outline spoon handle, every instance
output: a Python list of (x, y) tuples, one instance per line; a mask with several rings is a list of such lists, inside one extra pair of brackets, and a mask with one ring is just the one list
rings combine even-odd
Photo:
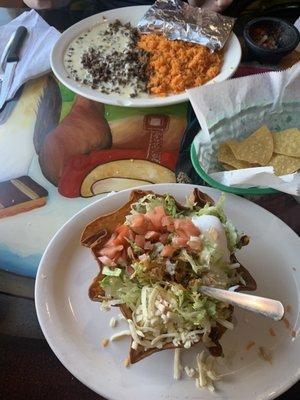
[(231, 291), (206, 286), (202, 286), (200, 291), (204, 294), (213, 298), (250, 311), (260, 314), (278, 321), (282, 319), (284, 315), (284, 308), (281, 302), (272, 299)]

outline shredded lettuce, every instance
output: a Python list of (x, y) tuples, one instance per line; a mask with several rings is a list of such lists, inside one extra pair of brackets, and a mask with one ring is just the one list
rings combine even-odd
[(107, 266), (104, 266), (102, 270), (102, 274), (104, 275), (111, 276), (119, 276), (121, 274), (122, 270), (120, 268), (116, 268), (112, 269)]
[(179, 258), (190, 264), (195, 274), (200, 275), (204, 271), (208, 270), (214, 265), (218, 265), (222, 264), (221, 260), (222, 254), (219, 252), (216, 244), (210, 241), (203, 237), (203, 246), (201, 252), (197, 254), (193, 253), (188, 253), (186, 249), (181, 250)]
[[(202, 329), (208, 332), (217, 319), (226, 320), (230, 315), (230, 310), (226, 304), (203, 295), (200, 289), (202, 285), (213, 285), (217, 287), (228, 287), (238, 279), (236, 271), (228, 268), (228, 258), (223, 257), (222, 250), (213, 236), (204, 231), (200, 236), (201, 240), (201, 249), (196, 251), (191, 247), (176, 248), (168, 258), (161, 255), (164, 245), (159, 242), (153, 243), (153, 248), (146, 252), (132, 241), (127, 239), (133, 252), (137, 255), (136, 259), (127, 266), (134, 271), (127, 275), (126, 270), (121, 268), (112, 269), (105, 265), (102, 271), (105, 276), (99, 284), (105, 292), (107, 298), (116, 300), (128, 306), (135, 313), (134, 323), (143, 322), (140, 327), (146, 327), (153, 330), (163, 335), (167, 333), (173, 335), (174, 332), (180, 336), (185, 332)], [(191, 204), (187, 209), (179, 210), (173, 197), (168, 194), (158, 198), (155, 194), (147, 194), (131, 206), (131, 214), (125, 218), (128, 224), (135, 213), (147, 213), (157, 206), (163, 206), (166, 214), (176, 218), (210, 215), (219, 218), (225, 230), (228, 250), (232, 253), (236, 250), (240, 238), (238, 232), (231, 222), (227, 220), (223, 208), (225, 198), (223, 194), (215, 206), (206, 205), (200, 209)], [(174, 266), (174, 273), (168, 275), (167, 264)], [(171, 237), (177, 234), (170, 232), (167, 243), (172, 245)]]
[(149, 281), (149, 279), (147, 279), (147, 275), (145, 273), (145, 269), (146, 271), (145, 265), (141, 262), (136, 262), (132, 264), (134, 271), (133, 275), (131, 275), (131, 279), (135, 278), (136, 279), (141, 283), (148, 283)]
[(140, 213), (145, 213), (149, 211), (155, 207), (155, 206), (160, 205), (162, 204), (162, 200), (159, 198), (154, 194), (148, 194), (137, 201), (136, 203), (132, 204), (132, 209), (137, 212)]
[(226, 221), (226, 222), (224, 225), (224, 227), (227, 239), (228, 248), (231, 253), (233, 253), (236, 249), (240, 238), (238, 234), (237, 230), (234, 226), (230, 221)]
[(123, 303), (127, 305), (132, 309), (135, 309), (140, 299), (141, 287), (135, 283), (134, 283), (126, 276), (123, 274), (120, 276), (106, 276), (100, 283), (100, 285), (104, 290), (107, 297), (117, 299)]
[(167, 214), (173, 217), (174, 218), (176, 218), (180, 213), (178, 212), (175, 200), (171, 195), (167, 194), (164, 198), (164, 208)]
[(125, 239), (130, 245), (130, 246), (135, 254), (140, 254), (144, 253), (144, 250), (140, 247), (133, 241), (125, 237)]
[(131, 309), (135, 309), (139, 303), (140, 301), (141, 292), (141, 288), (135, 285), (131, 286), (132, 285), (125, 285), (123, 290), (120, 294), (120, 298), (121, 302), (125, 304), (131, 308)]
[(180, 255), (180, 259), (187, 262), (191, 265), (192, 269), (195, 273), (195, 274), (199, 274), (205, 267), (201, 264), (201, 262), (197, 256), (195, 255), (193, 256), (188, 253), (186, 249), (182, 249)]
[(227, 218), (224, 212), (223, 208), (225, 200), (225, 196), (223, 193), (218, 201), (214, 206), (210, 206), (207, 204), (201, 209), (197, 211), (193, 211), (192, 215), (198, 216), (207, 215), (212, 215), (218, 217), (223, 224), (225, 224), (227, 220)]
[(148, 194), (140, 199), (132, 205), (132, 209), (137, 212), (141, 213), (145, 213), (151, 210), (156, 206), (160, 205), (165, 209), (166, 213), (174, 218), (178, 218), (182, 215), (182, 211), (177, 209), (176, 202), (173, 196), (169, 194), (165, 194), (163, 197), (158, 197), (154, 194)]
[(205, 307), (206, 311), (210, 317), (214, 317), (216, 314), (216, 304), (215, 302), (211, 300), (207, 300), (205, 304)]
[(182, 288), (184, 289), (174, 291), (173, 287), (171, 287), (172, 293), (176, 296), (177, 306), (175, 309), (176, 313), (183, 319), (184, 323), (182, 323), (183, 327), (188, 327), (197, 326), (202, 327), (206, 324), (208, 320), (209, 312), (213, 312), (212, 307), (214, 307), (209, 304), (206, 308), (207, 298), (200, 293), (195, 292)]

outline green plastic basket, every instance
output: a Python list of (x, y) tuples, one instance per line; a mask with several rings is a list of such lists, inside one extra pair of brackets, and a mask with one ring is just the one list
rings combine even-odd
[[(249, 196), (253, 196), (271, 194), (278, 193), (278, 191), (274, 189), (268, 188), (262, 188), (256, 187), (246, 188), (232, 187), (226, 186), (213, 179), (210, 175), (205, 172), (201, 166), (198, 159), (197, 154), (195, 147), (194, 142), (193, 142), (190, 149), (190, 155), (193, 167), (201, 178), (210, 186), (224, 192), (227, 192), (239, 195)], [(201, 134), (201, 130), (200, 132), (199, 134)]]
[[(297, 100), (280, 104), (276, 110), (272, 110), (272, 104), (267, 104), (249, 105), (230, 117), (216, 118), (214, 123), (211, 123), (209, 127), (210, 139), (210, 146), (202, 130), (195, 136), (190, 149), (190, 155), (193, 166), (198, 174), (206, 184), (222, 191), (245, 196), (259, 196), (279, 193), (275, 189), (267, 187), (249, 187), (227, 186), (215, 180), (209, 173), (218, 170), (218, 163), (216, 155), (219, 144), (229, 139), (243, 139), (260, 127), (261, 125), (266, 124), (272, 132), (274, 132), (289, 128), (300, 126), (300, 102)], [(222, 114), (222, 110), (218, 110), (218, 114)]]

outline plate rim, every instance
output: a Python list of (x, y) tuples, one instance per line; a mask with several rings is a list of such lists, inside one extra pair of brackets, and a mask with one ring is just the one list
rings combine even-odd
[[(35, 307), (38, 320), (41, 329), (50, 348), (65, 368), (77, 379), (84, 385), (96, 393), (104, 397), (108, 400), (115, 400), (117, 399), (101, 392), (92, 384), (87, 381), (84, 377), (80, 376), (79, 371), (74, 370), (73, 366), (69, 361), (64, 359), (62, 352), (55, 345), (55, 340), (54, 336), (49, 335), (45, 326), (44, 323), (48, 321), (44, 314), (40, 300), (43, 296), (43, 291), (40, 291), (39, 287), (44, 281), (42, 267), (45, 258), (50, 248), (66, 226), (73, 222), (80, 214), (91, 208), (95, 207), (97, 203), (101, 204), (101, 202), (107, 200), (112, 196), (117, 196), (121, 193), (129, 193), (133, 190), (140, 189), (151, 189), (152, 186), (159, 187), (174, 185), (189, 188), (197, 187), (201, 190), (210, 190), (216, 194), (221, 194), (222, 192), (216, 188), (193, 184), (175, 183), (162, 183), (158, 184), (153, 184), (127, 189), (107, 195), (107, 196), (97, 199), (93, 203), (89, 204), (76, 213), (64, 223), (58, 231), (54, 235), (49, 242), (44, 252), (39, 264), (35, 280), (34, 295)], [(285, 392), (295, 384), (297, 383), (300, 378), (300, 368), (294, 372), (293, 376), (269, 395), (267, 394), (263, 397), (259, 397), (260, 400), (273, 400)], [(300, 238), (294, 230), (278, 217), (261, 206), (249, 200), (235, 194), (229, 193), (229, 196), (236, 198), (243, 202), (249, 203), (256, 208), (260, 209), (267, 214), (276, 219), (279, 224), (285, 226), (285, 229), (289, 230), (294, 239), (300, 242)]]
[[(70, 90), (79, 95), (94, 101), (101, 102), (111, 105), (128, 107), (147, 108), (165, 106), (182, 103), (190, 100), (187, 91), (177, 94), (164, 97), (155, 96), (146, 98), (137, 99), (123, 98), (117, 99), (112, 96), (93, 91), (89, 88), (83, 88), (89, 91), (83, 95), (81, 89), (81, 85), (77, 83), (72, 79), (67, 78), (67, 71), (63, 77), (59, 70), (61, 67), (65, 70), (63, 62), (56, 54), (59, 50), (60, 46), (66, 41), (65, 37), (89, 20), (99, 19), (110, 13), (124, 11), (124, 9), (138, 9), (146, 11), (150, 6), (143, 6), (139, 5), (113, 9), (92, 15), (74, 24), (62, 33), (60, 37), (53, 47), (50, 56), (50, 62), (51, 68), (54, 74), (59, 81)], [(205, 84), (211, 84), (229, 79), (236, 71), (240, 63), (242, 54), (241, 45), (235, 33), (232, 31), (225, 46), (231, 41), (236, 45), (237, 57), (235, 64), (221, 81), (215, 80), (220, 74)], [(79, 35), (73, 34), (72, 39)]]

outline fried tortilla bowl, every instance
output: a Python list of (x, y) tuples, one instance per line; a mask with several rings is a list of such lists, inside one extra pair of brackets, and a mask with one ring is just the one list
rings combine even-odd
[[(108, 214), (99, 217), (87, 225), (82, 234), (81, 239), (81, 244), (86, 247), (90, 248), (99, 265), (100, 270), (99, 274), (95, 277), (89, 289), (89, 296), (91, 300), (99, 302), (107, 299), (104, 291), (99, 284), (105, 275), (102, 274), (103, 265), (98, 258), (97, 254), (114, 232), (117, 226), (124, 223), (125, 217), (131, 212), (131, 205), (143, 197), (148, 194), (154, 194), (151, 191), (133, 190), (130, 195), (128, 202), (118, 209)], [(222, 325), (218, 323), (212, 329), (209, 336), (211, 342), (209, 345), (205, 343), (209, 351), (213, 356), (217, 357), (223, 354), (222, 348), (219, 341), (227, 329)], [(129, 355), (131, 364), (135, 363), (152, 354), (161, 350), (172, 349), (184, 346), (176, 346), (172, 343), (165, 343), (161, 349), (157, 348), (145, 349), (139, 344), (136, 350), (130, 347), (130, 351)], [(190, 202), (202, 209), (206, 204), (214, 205), (214, 200), (206, 194), (202, 192), (198, 189), (194, 189), (189, 198)], [(237, 271), (243, 278), (245, 285), (240, 285), (236, 290), (251, 291), (256, 290), (256, 282), (247, 270), (241, 264)], [(126, 319), (131, 319), (132, 312), (125, 304), (117, 305)], [(249, 244), (249, 238), (246, 236), (242, 236), (239, 243), (241, 247)], [(227, 321), (231, 321), (234, 308), (230, 305), (230, 316)], [(230, 258), (233, 263), (238, 262), (233, 253)], [(185, 209), (185, 207), (176, 202), (177, 209)], [(201, 335), (199, 341), (203, 338)]]

